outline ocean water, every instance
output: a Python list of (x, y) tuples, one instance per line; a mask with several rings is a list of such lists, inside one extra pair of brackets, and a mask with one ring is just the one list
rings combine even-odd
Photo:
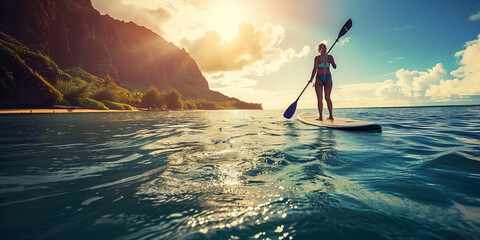
[[(321, 239), (480, 239), (480, 106), (464, 107), (447, 107), (336, 109), (336, 116), (373, 121), (382, 125), (383, 131), (365, 132), (351, 132), (313, 127), (293, 119), (287, 120), (282, 117), (283, 111), (217, 111), (4, 115), (0, 116), (0, 239)], [(300, 112), (315, 112), (315, 110), (296, 110)]]

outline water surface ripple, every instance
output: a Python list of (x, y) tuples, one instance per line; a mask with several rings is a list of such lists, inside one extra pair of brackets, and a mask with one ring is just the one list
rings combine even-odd
[[(213, 111), (22, 115), (0, 115), (0, 233), (2, 239), (297, 239), (480, 239), (480, 225), (480, 107), (468, 107), (382, 108), (368, 109), (338, 109), (335, 116), (374, 121), (384, 126), (381, 132), (350, 132), (313, 127), (294, 120), (284, 120), (281, 111)], [(315, 110), (297, 110), (311, 113)]]

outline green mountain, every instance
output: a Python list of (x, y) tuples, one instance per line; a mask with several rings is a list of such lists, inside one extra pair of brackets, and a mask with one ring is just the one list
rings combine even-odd
[(210, 90), (206, 81), (193, 58), (183, 49), (178, 48), (147, 28), (139, 26), (134, 23), (116, 20), (107, 15), (102, 15), (92, 7), (90, 0), (1, 0), (0, 5), (1, 56), (0, 63), (0, 90), (2, 94), (0, 107), (45, 107), (62, 98), (54, 88), (58, 81), (74, 81), (76, 87), (82, 87), (87, 82), (99, 86), (106, 76), (111, 76), (118, 88), (126, 88), (143, 92), (153, 86), (161, 90), (176, 88), (185, 99), (205, 99), (213, 101), (237, 101), (242, 108), (252, 108), (261, 109), (261, 104), (248, 104), (237, 99), (228, 97), (218, 92)]
[[(56, 76), (61, 75), (56, 64), (48, 58), (38, 53), (34, 53), (27, 47), (10, 37), (0, 31), (0, 108), (37, 108), (52, 107), (55, 102), (62, 99), (62, 94), (57, 91), (43, 76), (47, 76), (54, 79)], [(36, 71), (42, 70), (43, 75)]]

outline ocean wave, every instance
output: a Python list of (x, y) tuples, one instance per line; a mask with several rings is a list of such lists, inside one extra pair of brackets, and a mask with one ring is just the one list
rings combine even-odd
[(108, 114), (37, 116), (33, 119), (23, 117), (12, 124), (12, 118), (0, 118), (0, 148), (0, 206), (3, 224), (0, 228), (4, 238), (83, 238), (116, 233), (115, 238), (126, 239), (154, 238), (159, 239), (313, 239), (321, 237), (329, 239), (475, 239), (480, 233), (480, 193), (477, 186), (480, 179), (479, 112), (474, 106), (456, 108), (338, 109), (335, 116), (374, 121), (382, 125), (384, 131), (360, 133), (318, 128), (282, 118), (282, 111), (155, 112), (134, 114)]

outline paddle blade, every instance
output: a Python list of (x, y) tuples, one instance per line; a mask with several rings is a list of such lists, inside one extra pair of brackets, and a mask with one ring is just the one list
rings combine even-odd
[(344, 25), (339, 33), (338, 37), (336, 38), (339, 39), (349, 31), (352, 26), (352, 21), (350, 18)]
[(290, 119), (294, 114), (296, 110), (297, 102), (296, 100), (295, 102), (290, 105), (286, 110), (283, 115), (285, 118)]

